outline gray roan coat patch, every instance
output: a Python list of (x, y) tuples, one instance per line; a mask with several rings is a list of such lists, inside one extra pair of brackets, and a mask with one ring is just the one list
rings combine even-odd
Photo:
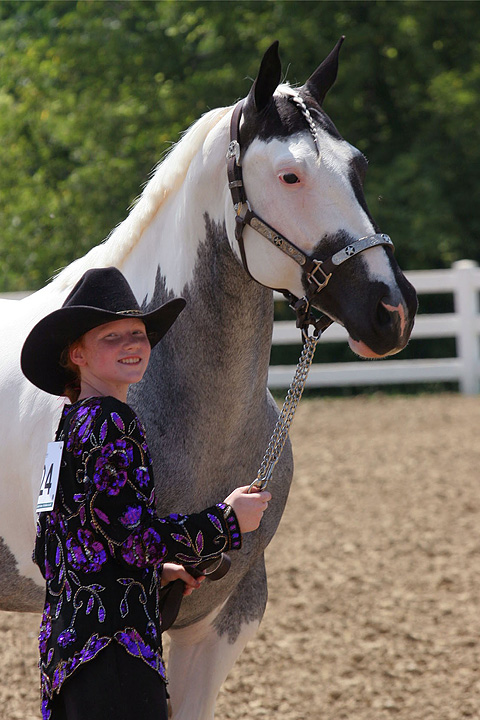
[[(237, 486), (250, 484), (255, 477), (279, 412), (269, 393), (265, 391), (270, 352), (273, 317), (272, 294), (240, 272), (227, 239), (225, 228), (212, 223), (205, 215), (205, 243), (201, 244), (193, 281), (185, 293), (187, 307), (171, 330), (153, 351), (147, 373), (142, 383), (131, 387), (128, 400), (138, 411), (145, 423), (156, 474), (157, 505), (160, 515), (170, 512), (194, 512), (222, 499)], [(261, 620), (267, 595), (263, 550), (275, 533), (285, 505), (293, 472), (293, 463), (289, 441), (276, 467), (274, 497), (258, 531), (244, 536), (242, 551), (231, 553), (232, 567), (222, 582), (204, 582), (202, 589), (183, 601), (177, 627), (200, 620), (228, 597), (228, 602), (216, 620), (218, 633), (228, 632), (230, 640), (234, 641), (243, 621)], [(150, 303), (152, 307), (168, 299), (162, 276), (158, 273), (155, 294)]]

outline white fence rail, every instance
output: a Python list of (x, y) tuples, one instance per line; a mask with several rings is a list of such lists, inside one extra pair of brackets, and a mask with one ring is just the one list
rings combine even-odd
[[(354, 385), (368, 385), (441, 382), (458, 382), (460, 391), (466, 394), (475, 394), (479, 392), (480, 367), (479, 358), (479, 345), (480, 323), (478, 295), (480, 288), (480, 269), (473, 261), (464, 260), (454, 263), (451, 269), (445, 270), (413, 271), (405, 273), (419, 295), (453, 293), (454, 312), (446, 314), (418, 314), (411, 338), (456, 338), (456, 357), (432, 359), (388, 359), (376, 361), (355, 360), (351, 362), (333, 363), (314, 363), (310, 371), (307, 387), (336, 387)], [(273, 334), (273, 345), (297, 344), (300, 348), (299, 332), (293, 321), (275, 322)], [(295, 367), (270, 366), (269, 377), (269, 388), (283, 388), (289, 386)], [(322, 337), (317, 348), (317, 355), (321, 355), (322, 343), (347, 341), (347, 333), (343, 328), (335, 324), (328, 329)]]
[[(479, 393), (480, 381), (479, 340), (480, 330), (479, 300), (480, 282), (480, 269), (473, 261), (464, 260), (454, 263), (451, 269), (444, 270), (412, 271), (406, 274), (419, 295), (448, 293), (454, 296), (454, 312), (446, 314), (418, 314), (411, 338), (417, 339), (438, 338), (456, 338), (456, 357), (432, 359), (400, 359), (388, 359), (376, 361), (367, 361), (356, 359), (351, 362), (331, 363), (317, 362), (311, 367), (307, 387), (332, 387), (389, 384), (443, 382), (458, 382), (461, 393), (474, 394)], [(300, 334), (293, 321), (275, 321), (273, 333), (273, 345), (297, 344), (300, 352)], [(294, 366), (271, 365), (269, 373), (269, 388), (284, 388), (289, 385), (294, 372)], [(317, 351), (317, 356), (321, 356), (321, 348), (324, 343), (346, 342), (347, 334), (343, 328), (335, 324), (331, 326), (321, 339)], [(19, 299), (29, 293), (7, 293), (0, 296), (5, 298)]]

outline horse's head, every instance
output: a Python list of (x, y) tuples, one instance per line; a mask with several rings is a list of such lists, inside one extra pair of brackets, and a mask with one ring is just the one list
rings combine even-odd
[[(298, 298), (307, 295), (310, 304), (346, 327), (350, 337), (350, 347), (363, 357), (378, 357), (392, 354), (402, 349), (409, 339), (417, 306), (416, 292), (398, 267), (388, 237), (380, 235), (367, 207), (362, 186), (368, 163), (362, 153), (344, 140), (322, 108), (324, 97), (335, 81), (342, 38), (330, 54), (303, 86), (295, 90), (286, 85), (279, 85), (281, 70), (277, 42), (266, 51), (257, 77), (238, 117), (239, 124), (238, 145), (231, 145), (229, 179), (237, 214), (242, 214), (242, 222), (237, 222), (237, 242), (231, 239), (252, 277), (262, 285), (287, 291)], [(315, 292), (319, 284), (325, 285)]]

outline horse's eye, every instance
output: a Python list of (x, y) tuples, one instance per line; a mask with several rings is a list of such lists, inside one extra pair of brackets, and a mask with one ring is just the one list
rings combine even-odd
[(298, 177), (295, 173), (286, 173), (281, 176), (281, 179), (287, 184), (295, 184), (300, 182), (299, 178)]

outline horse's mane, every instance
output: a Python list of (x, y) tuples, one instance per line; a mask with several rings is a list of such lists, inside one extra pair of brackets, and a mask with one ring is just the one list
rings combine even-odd
[(206, 113), (189, 128), (155, 168), (143, 191), (133, 205), (128, 215), (110, 234), (103, 242), (93, 248), (84, 256), (78, 259), (62, 270), (53, 281), (59, 285), (60, 290), (73, 286), (87, 269), (94, 267), (103, 267), (113, 265), (120, 267), (139, 240), (166, 199), (180, 187), (184, 181), (191, 162), (210, 132), (231, 108), (227, 107), (212, 110)]

